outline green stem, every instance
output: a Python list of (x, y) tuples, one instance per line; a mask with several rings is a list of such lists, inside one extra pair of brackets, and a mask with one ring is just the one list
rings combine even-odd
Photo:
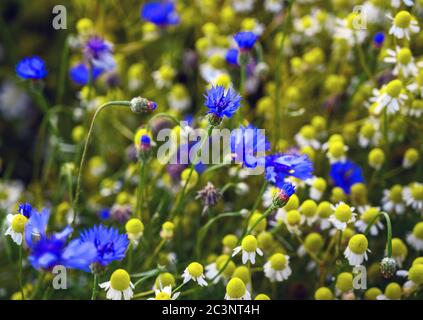
[(139, 176), (137, 192), (136, 212), (138, 218), (142, 220), (142, 213), (141, 215), (142, 209), (143, 204), (144, 206), (144, 201), (143, 196), (144, 194), (142, 189), (144, 185), (145, 167), (145, 162), (142, 160), (140, 160)]
[(94, 273), (93, 283), (93, 287), (92, 292), (91, 300), (96, 300), (96, 299), (98, 292), (98, 278), (97, 274)]
[(65, 39), (64, 45), (62, 51), (60, 66), (59, 77), (59, 82), (57, 94), (57, 101), (56, 99), (57, 104), (61, 104), (64, 91), (65, 84), (66, 82), (66, 72), (68, 64), (69, 50), (69, 37), (68, 35)]
[(265, 179), (261, 187), (258, 197), (257, 197), (249, 215), (247, 218), (247, 226), (251, 217), (258, 207), (264, 193), (268, 185), (267, 179), (266, 181)]
[(39, 290), (43, 283), (44, 279), (44, 278), (46, 274), (45, 272), (41, 271), (39, 274), (36, 284), (35, 288), (30, 298), (32, 301), (35, 298)]
[(392, 226), (391, 221), (389, 215), (385, 212), (381, 211), (378, 215), (374, 217), (370, 223), (367, 226), (364, 232), (364, 235), (367, 236), (370, 231), (370, 229), (372, 226), (382, 214), (385, 218), (387, 226), (387, 255), (388, 257), (392, 257)]
[(110, 101), (99, 106), (95, 112), (90, 125), (89, 131), (88, 131), (83, 150), (80, 162), (77, 180), (73, 206), (74, 213), (73, 217), (72, 226), (75, 224), (78, 212), (78, 208), (79, 200), (81, 189), (81, 182), (82, 174), (86, 160), (87, 154), (88, 145), (93, 131), (95, 121), (100, 112), (104, 109), (108, 107), (115, 106), (123, 106), (130, 107), (130, 101)]
[(23, 249), (23, 245), (22, 243), (19, 247), (19, 260), (18, 264), (19, 276), (19, 283), (21, 295), (22, 300), (25, 300), (24, 292), (23, 287), (23, 283), (22, 278), (23, 280), (22, 271), (22, 260), (23, 252), (22, 254)]
[(280, 105), (281, 87), (281, 67), (283, 59), (284, 44), (286, 39), (287, 34), (286, 30), (291, 19), (291, 10), (295, 0), (291, 0), (288, 5), (286, 15), (280, 31), (282, 35), (281, 41), (279, 45), (274, 77), (275, 77), (275, 95), (274, 99), (275, 105), (274, 132), (275, 130), (274, 139), (275, 145), (279, 141), (280, 131), (281, 126), (280, 123), (280, 111), (281, 103)]
[(203, 138), (200, 144), (200, 147), (195, 157), (190, 166), (190, 169), (189, 174), (184, 184), (183, 188), (179, 197), (176, 205), (175, 208), (171, 214), (169, 220), (172, 220), (179, 212), (180, 208), (183, 203), (184, 198), (186, 194), (186, 190), (189, 182), (194, 170), (196, 162), (198, 161), (201, 155), (201, 153), (205, 143), (211, 135), (212, 131), (214, 128), (214, 126), (210, 125), (207, 131), (207, 135)]

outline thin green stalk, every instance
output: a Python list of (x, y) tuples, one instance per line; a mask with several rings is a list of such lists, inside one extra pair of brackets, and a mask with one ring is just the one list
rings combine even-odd
[(62, 102), (66, 80), (66, 73), (68, 64), (69, 52), (69, 36), (66, 36), (62, 52), (60, 64), (59, 79), (56, 102), (57, 104), (61, 104)]
[(96, 300), (96, 299), (98, 292), (98, 275), (94, 273), (93, 283), (93, 287), (92, 292), (91, 300)]
[(85, 142), (79, 167), (77, 179), (76, 188), (73, 205), (74, 214), (73, 216), (72, 227), (75, 224), (78, 212), (78, 208), (79, 200), (81, 189), (81, 183), (82, 173), (85, 165), (87, 154), (88, 145), (93, 131), (95, 121), (100, 112), (104, 109), (108, 107), (115, 106), (123, 106), (130, 107), (131, 103), (128, 101), (110, 101), (99, 106), (95, 112), (91, 122), (90, 126)]
[(23, 288), (23, 284), (22, 265), (22, 260), (23, 252), (22, 254), (23, 248), (22, 250), (23, 245), (22, 243), (19, 247), (19, 260), (18, 264), (19, 276), (19, 283), (21, 295), (22, 300), (25, 300), (25, 297)]
[(145, 187), (144, 181), (145, 171), (145, 161), (143, 160), (139, 160), (139, 177), (137, 191), (136, 212), (137, 217), (142, 220), (142, 213), (141, 215), (143, 204), (144, 206), (144, 199), (143, 195), (144, 195), (143, 191), (143, 187)]
[(374, 217), (372, 221), (368, 224), (364, 232), (364, 234), (366, 237), (369, 233), (372, 226), (380, 216), (384, 216), (386, 221), (387, 227), (387, 255), (388, 257), (392, 257), (392, 226), (391, 221), (389, 216), (386, 212), (382, 211), (378, 214), (378, 215)]
[(34, 300), (43, 283), (46, 273), (42, 271), (40, 271), (38, 277), (35, 287), (34, 291), (33, 292), (31, 295), (30, 299), (33, 300)]
[(280, 105), (281, 87), (281, 67), (283, 59), (284, 44), (286, 39), (287, 33), (286, 31), (291, 19), (291, 13), (292, 7), (295, 1), (296, 0), (291, 0), (288, 5), (286, 15), (280, 31), (282, 34), (281, 41), (279, 45), (279, 48), (276, 62), (275, 71), (274, 78), (275, 76), (275, 95), (274, 100), (275, 106), (274, 129), (275, 133), (274, 134), (274, 141), (275, 145), (279, 140), (280, 136), (280, 130), (278, 130), (282, 127), (280, 124), (280, 111), (281, 103)]
[(205, 144), (205, 143), (211, 135), (212, 131), (214, 128), (214, 126), (210, 125), (207, 131), (207, 135), (203, 138), (200, 144), (200, 147), (194, 159), (191, 164), (189, 174), (185, 182), (182, 190), (174, 210), (172, 212), (169, 220), (172, 220), (179, 212), (180, 208), (183, 203), (184, 198), (186, 194), (186, 190), (195, 167), (195, 164), (199, 159), (201, 155), (202, 150)]

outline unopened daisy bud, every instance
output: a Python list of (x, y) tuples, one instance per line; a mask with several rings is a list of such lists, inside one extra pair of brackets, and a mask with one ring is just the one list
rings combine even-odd
[(228, 283), (226, 287), (226, 292), (225, 299), (228, 300), (250, 300), (251, 298), (250, 293), (248, 292), (244, 283), (241, 279), (237, 278), (232, 278)]
[(378, 148), (373, 148), (369, 153), (368, 157), (369, 165), (373, 168), (377, 170), (380, 170), (385, 161), (385, 155), (382, 149)]
[(229, 234), (225, 236), (222, 241), (224, 254), (225, 253), (231, 253), (234, 248), (235, 248), (238, 241), (238, 239), (236, 235), (232, 234)]
[(355, 205), (360, 206), (364, 206), (368, 201), (367, 196), (368, 192), (367, 187), (364, 183), (356, 183), (351, 186), (351, 202)]
[(85, 135), (85, 130), (83, 126), (76, 126), (72, 129), (72, 133), (71, 134), (73, 142), (78, 143), (82, 141), (84, 139)]
[(318, 177), (317, 178), (313, 180), (310, 190), (310, 197), (314, 200), (320, 200), (322, 196), (326, 189), (327, 185), (326, 181), (324, 178)]
[(316, 219), (317, 205), (314, 200), (308, 199), (303, 202), (300, 208), (300, 212), (304, 215), (309, 225), (311, 225), (315, 220)]
[(348, 246), (345, 250), (344, 253), (345, 256), (348, 260), (350, 265), (354, 266), (361, 265), (365, 259), (367, 261), (368, 241), (365, 235), (361, 234), (357, 234), (352, 237), (349, 241)]
[(314, 295), (315, 300), (333, 300), (334, 298), (334, 296), (332, 292), (329, 288), (325, 287), (321, 287), (317, 289)]
[(353, 277), (352, 273), (347, 272), (343, 272), (338, 275), (335, 286), (340, 292), (344, 293), (349, 291), (353, 289)]
[(203, 275), (204, 270), (203, 266), (199, 263), (197, 262), (193, 262), (188, 265), (188, 266), (184, 271), (183, 275), (182, 273), (183, 281), (185, 283), (191, 280), (192, 280), (196, 282), (201, 286), (207, 286), (207, 282), (206, 282), (204, 274)]
[(311, 124), (318, 133), (320, 132), (320, 133), (325, 131), (327, 127), (327, 123), (326, 118), (325, 118), (321, 116), (314, 116), (311, 121)]
[(347, 200), (346, 199), (346, 195), (342, 188), (338, 187), (333, 187), (332, 190), (330, 200), (332, 203), (336, 203)]
[[(267, 222), (265, 218), (263, 218), (263, 214), (258, 211), (257, 211), (253, 213), (248, 223), (248, 227), (251, 232), (259, 233), (260, 232), (265, 230), (267, 226)], [(254, 226), (255, 226), (254, 229), (250, 229)], [(257, 226), (256, 224), (257, 222)]]
[(167, 272), (163, 272), (165, 273), (162, 273), (156, 278), (154, 286), (154, 290), (161, 289), (167, 286), (170, 286), (172, 289), (175, 285), (176, 281), (175, 282), (175, 278), (171, 273)]
[(174, 232), (174, 227), (175, 227), (173, 223), (169, 221), (165, 221), (167, 222), (163, 223), (160, 235), (163, 239), (170, 240), (173, 238)]
[(238, 266), (240, 267), (236, 267), (232, 275), (233, 278), (238, 278), (242, 280), (247, 287), (251, 282), (251, 274), (248, 267), (244, 266)]
[(114, 300), (121, 300), (122, 298), (125, 300), (129, 300), (132, 298), (134, 285), (131, 283), (129, 273), (123, 269), (116, 269), (112, 274), (109, 282), (105, 282), (98, 285), (107, 291), (107, 296), (106, 294), (107, 299)]
[(264, 272), (266, 277), (269, 278), (272, 283), (276, 281), (281, 282), (289, 278), (292, 273), (292, 271), (289, 265), (289, 256), (285, 255), (281, 253), (277, 253), (272, 255), (268, 261), (264, 266)]
[(414, 148), (409, 148), (405, 153), (403, 160), (402, 166), (407, 169), (412, 167), (418, 160), (419, 159), (419, 155), (418, 150), (417, 150)]
[(289, 200), (291, 196), (295, 193), (295, 189), (294, 185), (288, 182), (286, 182), (281, 186), (279, 192), (273, 199), (272, 205), (276, 208), (281, 208), (285, 206), (285, 205)]
[(301, 223), (301, 215), (299, 211), (297, 210), (292, 210), (288, 211), (286, 216), (286, 220), (288, 227), (298, 227)]
[(265, 294), (258, 294), (255, 298), (254, 300), (271, 300), (269, 296)]
[(393, 282), (389, 284), (388, 284), (384, 292), (383, 297), (379, 296), (378, 299), (383, 300), (399, 300), (401, 299), (402, 291), (401, 286), (397, 283)]
[(377, 300), (377, 297), (380, 295), (382, 295), (382, 291), (378, 288), (376, 287), (372, 287), (374, 288), (370, 288), (365, 292), (364, 297), (365, 300)]
[(256, 253), (261, 256), (264, 254), (258, 246), (257, 240), (254, 236), (250, 235), (246, 235), (248, 236), (244, 237), (241, 243), (241, 246), (234, 248), (232, 256), (234, 256), (240, 252), (242, 251), (242, 260), (243, 264), (245, 264), (249, 261), (253, 264), (255, 263), (255, 259)]
[(134, 97), (130, 102), (130, 106), (131, 110), (135, 113), (141, 113), (153, 111), (157, 108), (157, 104), (154, 102), (141, 97)]
[(77, 21), (76, 26), (77, 31), (80, 35), (84, 36), (88, 35), (92, 32), (93, 28), (93, 23), (91, 19), (87, 18), (82, 18)]
[[(231, 258), (227, 255), (226, 254), (219, 256), (214, 262), (206, 266), (206, 277), (209, 279), (214, 279), (214, 283), (217, 283), (223, 277), (224, 279), (228, 279), (232, 276), (234, 271), (236, 267), (235, 263), (231, 260), (227, 260)], [(222, 270), (223, 268), (223, 271), (219, 274), (220, 270)]]
[(307, 235), (304, 241), (304, 246), (307, 251), (314, 253), (318, 253), (322, 248), (324, 244), (324, 242), (323, 238), (320, 233), (314, 232)]
[(409, 270), (408, 275), (408, 279), (417, 285), (419, 285), (418, 286), (423, 284), (423, 264), (414, 264)]
[(274, 238), (271, 232), (264, 231), (257, 235), (258, 246), (264, 250), (265, 251), (271, 250), (274, 244)]
[(322, 230), (326, 230), (330, 227), (330, 223), (328, 219), (333, 213), (333, 211), (331, 203), (327, 201), (320, 202), (317, 208), (317, 214), (320, 219), (320, 226)]
[(138, 243), (139, 238), (143, 235), (144, 227), (144, 225), (139, 218), (132, 218), (126, 223), (125, 227), (129, 240), (130, 240), (134, 243), (135, 247)]
[(399, 238), (393, 238), (392, 241), (392, 255), (400, 267), (402, 267), (401, 266), (403, 262), (406, 258), (408, 254), (408, 249), (404, 242)]
[(187, 188), (190, 189), (194, 187), (198, 182), (199, 178), (198, 172), (194, 169), (191, 174), (191, 168), (187, 168), (183, 170), (181, 174), (181, 186), (184, 187), (187, 182), (188, 181)]

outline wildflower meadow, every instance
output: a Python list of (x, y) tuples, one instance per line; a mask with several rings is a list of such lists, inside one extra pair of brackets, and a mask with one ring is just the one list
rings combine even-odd
[(423, 0), (75, 0), (59, 1), (49, 0), (0, 0), (0, 300), (423, 300)]

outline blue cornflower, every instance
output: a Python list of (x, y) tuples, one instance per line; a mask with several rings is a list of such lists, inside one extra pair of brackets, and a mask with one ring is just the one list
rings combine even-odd
[(18, 213), (19, 213), (25, 216), (25, 217), (30, 218), (30, 217), (32, 213), (32, 205), (28, 203), (23, 203), (25, 204), (20, 204), (18, 207)]
[(260, 167), (264, 167), (265, 163), (265, 152), (270, 150), (270, 144), (269, 142), (259, 129), (250, 124), (246, 127), (242, 126), (238, 129), (233, 131), (231, 135), (230, 146), (231, 151), (233, 160), (237, 163), (241, 163), (243, 167), (251, 168)]
[(179, 23), (179, 17), (176, 11), (175, 12), (175, 7), (174, 3), (170, 2), (150, 2), (145, 4), (142, 8), (141, 13), (141, 17), (145, 20), (155, 24), (161, 27), (164, 27), (170, 25), (175, 25)]
[(61, 265), (67, 268), (72, 268), (86, 271), (90, 271), (89, 266), (95, 257), (96, 253), (95, 247), (91, 243), (81, 244), (79, 239), (74, 240), (67, 244), (67, 238), (72, 232), (72, 228), (68, 226), (60, 232), (49, 235), (46, 232), (47, 225), (49, 217), (49, 210), (43, 209), (40, 213), (34, 210), (25, 228), (25, 240), (30, 252), (29, 253), (28, 260), (35, 269), (51, 270), (55, 265)]
[(106, 266), (112, 262), (116, 260), (122, 260), (125, 256), (125, 254), (129, 244), (128, 238), (126, 234), (119, 234), (118, 230), (112, 227), (109, 228), (105, 226), (101, 225), (95, 225), (95, 226), (81, 233), (79, 240), (82, 243), (90, 243), (94, 245), (96, 249), (96, 256), (93, 262), (94, 262), (102, 266)]
[(335, 186), (340, 187), (344, 190), (345, 193), (349, 194), (351, 190), (352, 185), (359, 183), (363, 183), (364, 181), (361, 168), (353, 162), (349, 160), (343, 162), (337, 162), (332, 164), (330, 170), (330, 175), (334, 182)]
[[(71, 78), (76, 84), (81, 85), (85, 85), (89, 82), (89, 78), (90, 76), (88, 67), (83, 63), (79, 63), (71, 68), (69, 71), (69, 74)], [(94, 67), (92, 71), (92, 76), (94, 82), (101, 74), (102, 74), (104, 70), (100, 68), (96, 67)]]
[(288, 199), (294, 194), (296, 190), (295, 186), (291, 183), (290, 182), (286, 182), (282, 184), (280, 188), (279, 197), (283, 197)]
[(225, 59), (229, 64), (238, 66), (238, 50), (234, 48), (230, 48), (226, 53)]
[(109, 208), (102, 208), (98, 213), (99, 218), (102, 220), (106, 220), (110, 218), (111, 214), (111, 213)]
[(90, 38), (85, 44), (84, 51), (84, 55), (87, 60), (92, 63), (93, 67), (101, 69), (105, 71), (111, 71), (115, 68), (116, 64), (112, 54), (113, 46), (112, 44), (98, 36), (94, 36)]
[(239, 94), (233, 89), (228, 89), (225, 93), (225, 88), (219, 85), (218, 86), (214, 86), (206, 92), (205, 99), (206, 97), (205, 106), (209, 109), (208, 113), (213, 115), (219, 119), (221, 119), (225, 116), (231, 118), (240, 106), (241, 98)]
[(248, 51), (252, 49), (254, 45), (257, 40), (257, 34), (256, 36), (253, 32), (245, 31), (243, 32), (239, 32), (234, 35), (234, 39), (236, 42), (241, 52)]
[(284, 184), (284, 179), (288, 176), (292, 176), (302, 180), (306, 180), (313, 177), (313, 164), (309, 159), (307, 155), (291, 154), (286, 154), (279, 153), (266, 156), (265, 163), (266, 168), (265, 177), (268, 181), (274, 184), (279, 188)]
[(378, 32), (374, 35), (373, 40), (373, 42), (376, 47), (379, 48), (382, 46), (385, 39), (385, 35), (384, 32)]
[(44, 62), (42, 59), (36, 56), (32, 56), (34, 57), (28, 57), (21, 60), (16, 66), (16, 74), (20, 77), (26, 79), (40, 79), (44, 78), (47, 74), (48, 73)]

